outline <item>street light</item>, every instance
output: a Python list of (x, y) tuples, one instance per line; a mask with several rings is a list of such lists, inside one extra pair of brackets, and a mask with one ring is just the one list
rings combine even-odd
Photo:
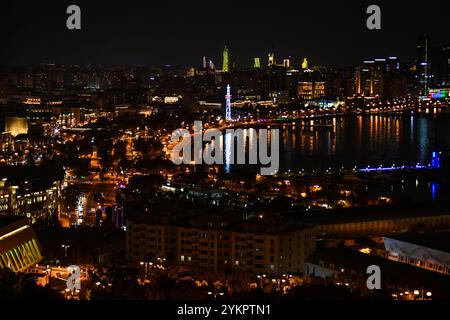
[(70, 248), (70, 245), (64, 244), (62, 244), (61, 247), (64, 248), (65, 254), (65, 258), (67, 258), (67, 249)]
[(218, 294), (220, 296), (224, 296), (224, 292), (220, 292), (215, 289), (214, 291), (208, 291), (208, 295), (211, 296), (213, 296), (214, 300), (218, 300), (217, 299)]
[(51, 285), (50, 284), (51, 272), (51, 267), (52, 266), (48, 265), (46, 267), (45, 273), (47, 276), (47, 284)]
[(144, 261), (146, 262), (142, 261), (140, 263), (141, 266), (144, 266), (145, 270), (144, 268), (145, 272), (144, 275), (144, 279), (147, 279), (148, 273), (148, 266), (153, 264), (150, 262)]

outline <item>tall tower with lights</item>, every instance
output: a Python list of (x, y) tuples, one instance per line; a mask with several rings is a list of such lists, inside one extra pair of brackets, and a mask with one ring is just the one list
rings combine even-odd
[(223, 72), (229, 72), (229, 52), (227, 47), (226, 45), (223, 51), (223, 69), (222, 67)]
[(428, 96), (428, 88), (431, 64), (430, 63), (430, 51), (431, 47), (430, 42), (430, 38), (428, 34), (422, 34), (418, 39), (417, 43), (416, 56), (416, 70), (418, 74), (419, 86), (419, 94), (422, 96)]
[(229, 83), (227, 86), (227, 92), (225, 97), (226, 99), (226, 104), (225, 108), (226, 113), (225, 117), (226, 121), (231, 121), (231, 91)]

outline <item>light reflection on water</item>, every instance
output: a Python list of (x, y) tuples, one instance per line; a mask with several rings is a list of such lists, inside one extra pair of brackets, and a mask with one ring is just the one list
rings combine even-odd
[[(300, 123), (276, 126), (280, 131), (280, 171), (288, 171), (297, 172), (303, 169), (307, 171), (317, 170), (323, 171), (329, 168), (336, 169), (350, 169), (356, 166), (360, 168), (397, 165), (395, 166), (422, 164), (430, 164), (432, 151), (450, 151), (450, 117), (446, 116), (429, 117), (413, 116), (409, 114), (391, 115), (349, 116), (317, 121), (308, 120), (308, 125), (329, 125), (325, 127), (302, 127)], [(231, 135), (226, 134), (221, 148), (224, 153), (224, 171), (228, 172), (238, 169), (258, 170), (257, 166), (241, 165), (232, 164)], [(246, 158), (248, 164), (248, 151), (251, 146), (257, 148), (258, 141), (254, 140), (249, 143), (246, 139), (245, 144), (247, 152)], [(271, 143), (269, 135), (267, 143)]]
[(386, 116), (377, 115), (373, 116), (344, 117), (327, 121), (334, 124), (333, 129), (316, 129), (312, 131), (306, 128), (287, 126), (282, 127), (280, 153), (281, 169), (285, 171), (290, 170), (297, 171), (304, 168), (310, 170), (331, 168), (352, 168), (353, 166), (364, 167), (368, 165), (372, 166), (408, 165), (419, 163), (430, 163), (432, 150), (450, 150), (450, 118), (436, 118), (414, 117), (407, 115)]
[[(427, 164), (431, 163), (432, 151), (450, 151), (450, 117), (446, 116), (430, 117), (412, 116), (408, 114), (398, 115), (392, 115), (353, 116), (317, 121), (308, 124), (325, 124), (333, 126), (317, 128), (303, 127), (298, 122), (294, 125), (287, 124), (276, 127), (280, 130), (280, 172), (298, 172), (304, 169), (310, 172), (314, 170), (324, 171), (329, 168), (336, 169), (344, 168), (350, 169), (356, 166), (362, 168), (369, 165), (373, 167), (380, 166)], [(395, 194), (409, 198), (424, 198), (437, 200), (442, 192), (440, 185), (436, 182), (420, 181), (415, 179), (381, 187), (380, 194)], [(259, 171), (258, 166), (245, 166), (231, 164), (231, 135), (225, 135), (224, 144), (225, 165), (224, 170), (228, 173), (237, 169), (242, 170)], [(258, 141), (251, 142), (245, 141), (247, 153), (250, 147), (258, 145)], [(268, 136), (268, 143), (272, 142)]]

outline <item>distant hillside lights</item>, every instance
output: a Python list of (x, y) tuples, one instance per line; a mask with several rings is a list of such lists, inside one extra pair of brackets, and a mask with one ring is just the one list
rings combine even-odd
[[(274, 175), (278, 173), (279, 167), (279, 129), (261, 129), (257, 130), (253, 128), (241, 129), (226, 129), (225, 138), (221, 130), (215, 128), (207, 130), (203, 132), (203, 126), (201, 121), (195, 121), (193, 137), (194, 142), (193, 149), (194, 154), (192, 163), (192, 135), (187, 129), (178, 129), (173, 132), (171, 138), (171, 142), (174, 146), (170, 154), (171, 161), (176, 165), (187, 164), (199, 164), (204, 163), (208, 165), (238, 164), (239, 165), (256, 165), (269, 166), (260, 168), (261, 175)], [(248, 164), (246, 161), (246, 145), (248, 141)], [(268, 152), (268, 146), (270, 140), (270, 155)], [(204, 148), (203, 147), (203, 142), (207, 142)]]

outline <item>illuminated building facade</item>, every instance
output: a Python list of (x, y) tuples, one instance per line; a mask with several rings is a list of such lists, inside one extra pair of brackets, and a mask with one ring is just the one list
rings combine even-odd
[(37, 237), (33, 229), (28, 223), (27, 219), (12, 217), (4, 217), (0, 219), (0, 269), (8, 268), (15, 272), (22, 272), (38, 263), (43, 258), (41, 252), (41, 247)]
[(268, 56), (268, 67), (272, 67), (276, 65), (275, 56), (275, 54), (273, 53), (269, 53)]
[(364, 62), (363, 66), (357, 67), (355, 71), (355, 91), (357, 95), (362, 95), (368, 97), (372, 97), (376, 96), (383, 97), (383, 84), (384, 86), (383, 78), (384, 72), (380, 65), (374, 60), (368, 60)]
[(228, 72), (230, 71), (229, 66), (229, 51), (227, 47), (228, 46), (225, 46), (223, 52), (223, 66), (222, 68), (223, 72)]
[(6, 120), (5, 132), (9, 132), (14, 137), (15, 137), (21, 134), (27, 134), (28, 132), (28, 121), (26, 118), (12, 117), (7, 117)]
[(441, 88), (437, 89), (429, 89), (429, 97), (432, 99), (450, 99), (450, 88)]
[(305, 57), (302, 62), (301, 64), (301, 68), (304, 69), (308, 69), (308, 61), (306, 57)]
[(325, 82), (321, 81), (302, 81), (297, 83), (297, 94), (298, 98), (305, 100), (311, 100), (321, 98), (325, 96)]
[(52, 213), (58, 210), (58, 201), (60, 193), (60, 186), (59, 182), (54, 182), (50, 188), (37, 188), (30, 186), (30, 188), (23, 190), (17, 186), (8, 184), (7, 179), (2, 179), (0, 182), (0, 216), (10, 215), (25, 216), (33, 221), (49, 219)]
[(254, 68), (258, 68), (257, 69), (261, 68), (261, 64), (260, 59), (259, 57), (255, 57), (254, 60)]
[(353, 95), (367, 97), (390, 98), (400, 97), (406, 95), (408, 91), (408, 79), (406, 74), (401, 70), (399, 61), (397, 57), (391, 56), (387, 58), (380, 58), (364, 61), (362, 65), (355, 68), (353, 77), (354, 81), (353, 86)]

